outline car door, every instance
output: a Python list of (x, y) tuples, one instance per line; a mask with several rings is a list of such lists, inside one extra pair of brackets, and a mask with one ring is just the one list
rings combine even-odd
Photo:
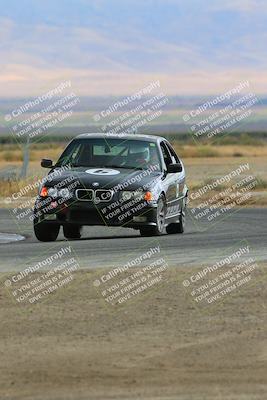
[(180, 163), (182, 166), (182, 171), (178, 173), (170, 174), (171, 176), (172, 174), (173, 183), (175, 187), (175, 196), (172, 200), (172, 202), (169, 206), (169, 216), (174, 215), (180, 212), (182, 206), (186, 188), (185, 185), (185, 171), (182, 163), (170, 143), (166, 141), (166, 146), (169, 152), (171, 157), (172, 163)]
[(166, 142), (162, 141), (160, 144), (160, 146), (164, 162), (164, 175), (162, 180), (163, 182), (163, 187), (165, 192), (167, 205), (167, 212), (171, 205), (175, 205), (174, 204), (177, 198), (177, 192), (176, 175), (178, 174), (172, 173), (167, 173), (167, 169), (169, 164), (173, 162), (171, 155)]

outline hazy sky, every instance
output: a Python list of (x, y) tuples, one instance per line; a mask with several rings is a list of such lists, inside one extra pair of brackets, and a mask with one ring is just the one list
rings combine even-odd
[(186, 95), (219, 93), (248, 78), (256, 93), (267, 93), (267, 0), (7, 0), (0, 0), (0, 97), (11, 96), (25, 96), (39, 94), (70, 78), (77, 93), (85, 95), (111, 95), (128, 94), (159, 78), (166, 94)]

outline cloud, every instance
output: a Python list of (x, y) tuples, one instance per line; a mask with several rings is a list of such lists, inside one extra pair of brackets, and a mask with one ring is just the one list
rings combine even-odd
[[(34, 7), (34, 13), (27, 13), (20, 9), (21, 15), (7, 16), (0, 18), (0, 45), (1, 96), (15, 95), (24, 96), (38, 94), (44, 87), (51, 88), (64, 79), (72, 79), (76, 91), (84, 95), (117, 95), (130, 93), (155, 79), (160, 79), (166, 92), (170, 94), (205, 94), (221, 92), (227, 85), (233, 85), (243, 79), (252, 79), (258, 92), (265, 92), (266, 79), (262, 71), (266, 70), (267, 62), (265, 43), (267, 36), (264, 13), (267, 9), (267, 2), (262, 0), (215, 0), (211, 3), (204, 0), (190, 0), (186, 2), (179, 0), (146, 0), (148, 2), (129, 0), (130, 8), (121, 0), (112, 1), (100, 0), (89, 2), (82, 0), (72, 2), (62, 10), (62, 15), (54, 10), (54, 3), (50, 0), (44, 3), (26, 1)], [(9, 5), (1, 11), (7, 13)], [(263, 80), (260, 86), (259, 77)]]
[(1, 83), (2, 93), (6, 93), (11, 97), (37, 96), (47, 91), (52, 89), (62, 82), (70, 79), (72, 83), (72, 89), (78, 96), (98, 95), (102, 95), (106, 96), (111, 95), (115, 96), (126, 95), (134, 92), (146, 86), (153, 81), (160, 80), (161, 86), (161, 90), (165, 93), (171, 95), (213, 95), (224, 92), (235, 86), (242, 81), (249, 80), (251, 84), (250, 90), (256, 93), (264, 94), (267, 83), (267, 77), (265, 71), (243, 70), (216, 70), (193, 72), (188, 72), (170, 75), (165, 73), (158, 74), (108, 71), (103, 72), (96, 70), (61, 68), (55, 68), (49, 69), (17, 64), (7, 65), (4, 72), (1, 76)]
[[(0, 49), (0, 65), (6, 62), (23, 64), (28, 63), (32, 65), (36, 63), (41, 67), (53, 65), (55, 67), (86, 68), (104, 70), (138, 71), (143, 72), (150, 70), (154, 72), (160, 72), (167, 69), (173, 70), (178, 69), (188, 69), (192, 64), (196, 65), (199, 59), (198, 48), (190, 44), (177, 44), (156, 38), (132, 28), (126, 29), (123, 36), (109, 35), (105, 32), (94, 29), (76, 26), (67, 28), (42, 24), (31, 26), (13, 24), (12, 40), (7, 40), (4, 48)], [(113, 31), (111, 26), (108, 31)]]
[(11, 39), (15, 25), (14, 21), (10, 20), (12, 19), (4, 18), (0, 18), (0, 43), (3, 45), (6, 41)]
[(262, 12), (267, 12), (267, 5), (266, 0), (226, 0), (222, 1), (220, 0), (216, 0), (211, 6), (211, 10), (219, 10), (223, 11), (227, 10), (240, 12), (243, 13), (256, 13), (258, 14)]

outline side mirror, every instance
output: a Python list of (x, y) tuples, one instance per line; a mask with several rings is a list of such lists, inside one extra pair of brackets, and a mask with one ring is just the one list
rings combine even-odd
[(170, 173), (175, 173), (182, 172), (182, 165), (179, 163), (171, 163), (173, 164), (169, 164), (167, 168), (167, 172)]
[(52, 168), (53, 166), (53, 161), (49, 159), (42, 159), (41, 162), (41, 166), (44, 168)]

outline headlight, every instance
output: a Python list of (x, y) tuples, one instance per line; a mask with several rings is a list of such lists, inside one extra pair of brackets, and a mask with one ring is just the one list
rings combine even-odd
[(39, 190), (39, 195), (42, 197), (47, 197), (48, 195), (48, 191), (47, 187), (43, 186), (44, 187), (40, 187)]
[(48, 188), (48, 192), (47, 192), (49, 197), (55, 198), (58, 197), (58, 190), (56, 188), (50, 187), (52, 188)]
[(123, 201), (128, 201), (132, 199), (134, 199), (138, 201), (144, 200), (144, 197), (145, 193), (137, 190), (138, 191), (122, 191), (121, 193), (121, 197)]
[(127, 201), (131, 199), (132, 197), (132, 192), (128, 191), (124, 191), (121, 193), (121, 197), (123, 201)]
[(69, 198), (71, 197), (71, 193), (69, 189), (65, 188), (62, 189), (58, 191), (58, 196), (67, 199), (65, 198)]

